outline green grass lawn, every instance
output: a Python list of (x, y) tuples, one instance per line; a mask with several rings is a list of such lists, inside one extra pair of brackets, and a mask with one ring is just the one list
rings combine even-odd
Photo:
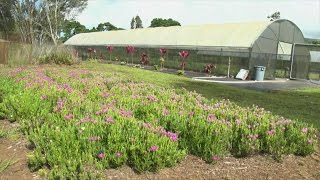
[(294, 90), (288, 90), (269, 92), (265, 92), (243, 89), (216, 83), (199, 82), (191, 80), (190, 78), (182, 77), (176, 75), (172, 75), (159, 72), (154, 72), (125, 66), (106, 64), (87, 63), (87, 64), (80, 65), (84, 68), (96, 69), (96, 71), (111, 72), (126, 79), (137, 81), (142, 81), (165, 87), (178, 89), (182, 88), (199, 93), (208, 98), (219, 99), (229, 99), (241, 106), (245, 107), (255, 105), (262, 107), (274, 114), (283, 116), (291, 119), (303, 121), (313, 125), (320, 130), (320, 88), (313, 88)]

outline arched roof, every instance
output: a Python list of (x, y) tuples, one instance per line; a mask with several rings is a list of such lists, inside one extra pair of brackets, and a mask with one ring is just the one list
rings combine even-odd
[[(65, 42), (65, 45), (80, 46), (104, 46), (108, 45), (119, 46), (123, 46), (132, 45), (136, 47), (174, 47), (178, 48), (183, 47), (187, 48), (204, 47), (225, 47), (246, 48), (250, 48), (253, 44), (268, 27), (268, 26), (275, 22), (266, 21), (261, 22), (230, 23), (220, 24), (201, 25), (187, 26), (181, 26), (166, 27), (148, 28), (128, 30), (102, 32), (84, 33), (76, 35)], [(284, 22), (288, 20), (280, 20)]]

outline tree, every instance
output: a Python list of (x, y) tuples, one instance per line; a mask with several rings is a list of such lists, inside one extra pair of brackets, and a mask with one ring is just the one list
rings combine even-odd
[(119, 28), (115, 26), (109, 22), (104, 22), (106, 23), (102, 23), (98, 24), (97, 28), (95, 29), (98, 31), (111, 31), (118, 30), (122, 30), (122, 28)]
[(131, 21), (131, 25), (130, 23), (131, 27), (131, 29), (135, 29), (135, 24), (136, 24), (134, 16)]
[(29, 40), (32, 44), (38, 41), (40, 45), (43, 40), (49, 40), (55, 44), (57, 44), (60, 37), (65, 20), (74, 18), (77, 14), (81, 12), (87, 5), (87, 0), (14, 0), (14, 5), (13, 16), (16, 22), (16, 25), (18, 30), (22, 36), (24, 41), (28, 41)]
[(280, 12), (278, 11), (267, 17), (267, 18), (271, 20), (269, 21), (272, 21), (280, 19)]
[(11, 12), (13, 8), (13, 4), (12, 0), (0, 0), (0, 31), (7, 35), (15, 29), (15, 24), (14, 19)]
[(169, 19), (155, 18), (151, 21), (151, 23), (150, 27), (162, 27), (177, 26), (181, 26), (181, 24), (177, 21), (170, 18)]
[(135, 27), (136, 29), (141, 28), (143, 28), (142, 21), (138, 15), (135, 17)]
[(45, 12), (46, 18), (46, 24), (48, 29), (47, 31), (49, 35), (54, 43), (56, 45), (59, 38), (60, 31), (62, 27), (64, 20), (68, 18), (68, 17), (72, 17), (72, 18), (82, 11), (87, 5), (87, 0), (43, 0), (42, 6), (41, 7), (44, 12)]
[(65, 20), (63, 24), (63, 26), (61, 32), (63, 34), (61, 38), (62, 41), (64, 42), (70, 38), (74, 35), (81, 33), (85, 33), (90, 31), (83, 25), (77, 21), (73, 20)]

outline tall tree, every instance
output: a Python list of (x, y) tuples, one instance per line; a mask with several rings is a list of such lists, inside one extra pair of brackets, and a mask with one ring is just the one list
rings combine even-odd
[(81, 33), (89, 32), (89, 30), (83, 25), (77, 21), (73, 20), (65, 20), (64, 25), (63, 23), (62, 34), (63, 34), (61, 38), (62, 41), (64, 42), (70, 38), (74, 35)]
[(131, 29), (135, 29), (136, 21), (135, 23), (135, 18), (133, 17), (130, 24), (131, 25)]
[(181, 24), (177, 21), (170, 18), (169, 19), (155, 18), (151, 21), (151, 23), (150, 27), (162, 27), (177, 26), (181, 26)]
[(13, 8), (13, 1), (11, 0), (0, 0), (0, 32), (2, 32), (7, 36), (10, 32), (14, 31), (14, 27), (15, 23), (11, 12)]
[(135, 18), (135, 24), (136, 22), (135, 26), (136, 30), (138, 28), (143, 28), (143, 26), (141, 18), (137, 15)]
[(267, 17), (269, 19), (271, 20), (269, 21), (272, 21), (280, 19), (280, 12), (278, 11), (274, 13)]
[(20, 33), (22, 34), (25, 40), (29, 39), (31, 43), (42, 41), (43, 38), (47, 39), (51, 41), (55, 44), (57, 44), (60, 37), (63, 26), (64, 21), (67, 19), (72, 19), (86, 7), (88, 0), (14, 0), (14, 7), (13, 15)]

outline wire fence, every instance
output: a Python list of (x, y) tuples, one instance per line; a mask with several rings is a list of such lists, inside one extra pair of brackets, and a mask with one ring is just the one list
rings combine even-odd
[[(265, 79), (273, 79), (277, 77), (285, 78), (289, 78), (290, 60), (290, 55), (285, 56), (285, 55), (280, 56), (275, 54), (259, 53), (250, 53), (247, 51), (238, 52), (232, 51), (218, 51), (188, 50), (189, 55), (186, 61), (185, 70), (205, 73), (207, 65), (211, 64), (215, 66), (211, 73), (217, 76), (227, 76), (228, 74), (235, 77), (240, 69), (245, 69), (250, 71), (249, 78), (253, 78), (255, 70), (254, 69), (255, 66), (266, 66)], [(142, 54), (146, 54), (148, 58), (148, 65), (152, 66), (155, 65), (160, 65), (160, 58), (161, 56), (159, 48), (135, 48), (134, 54), (128, 54), (125, 47), (114, 47), (111, 56), (106, 47), (94, 47), (83, 46), (79, 47), (76, 47), (79, 57), (83, 60), (93, 58), (97, 58), (105, 60), (140, 64)], [(178, 70), (181, 69), (182, 61), (178, 53), (185, 49), (167, 49), (167, 53), (165, 55), (165, 60), (164, 67)], [(95, 51), (89, 52), (90, 47), (96, 50)]]
[(295, 44), (293, 50), (292, 67), (291, 78), (298, 79), (319, 80), (320, 80), (320, 46), (314, 45), (299, 44)]

